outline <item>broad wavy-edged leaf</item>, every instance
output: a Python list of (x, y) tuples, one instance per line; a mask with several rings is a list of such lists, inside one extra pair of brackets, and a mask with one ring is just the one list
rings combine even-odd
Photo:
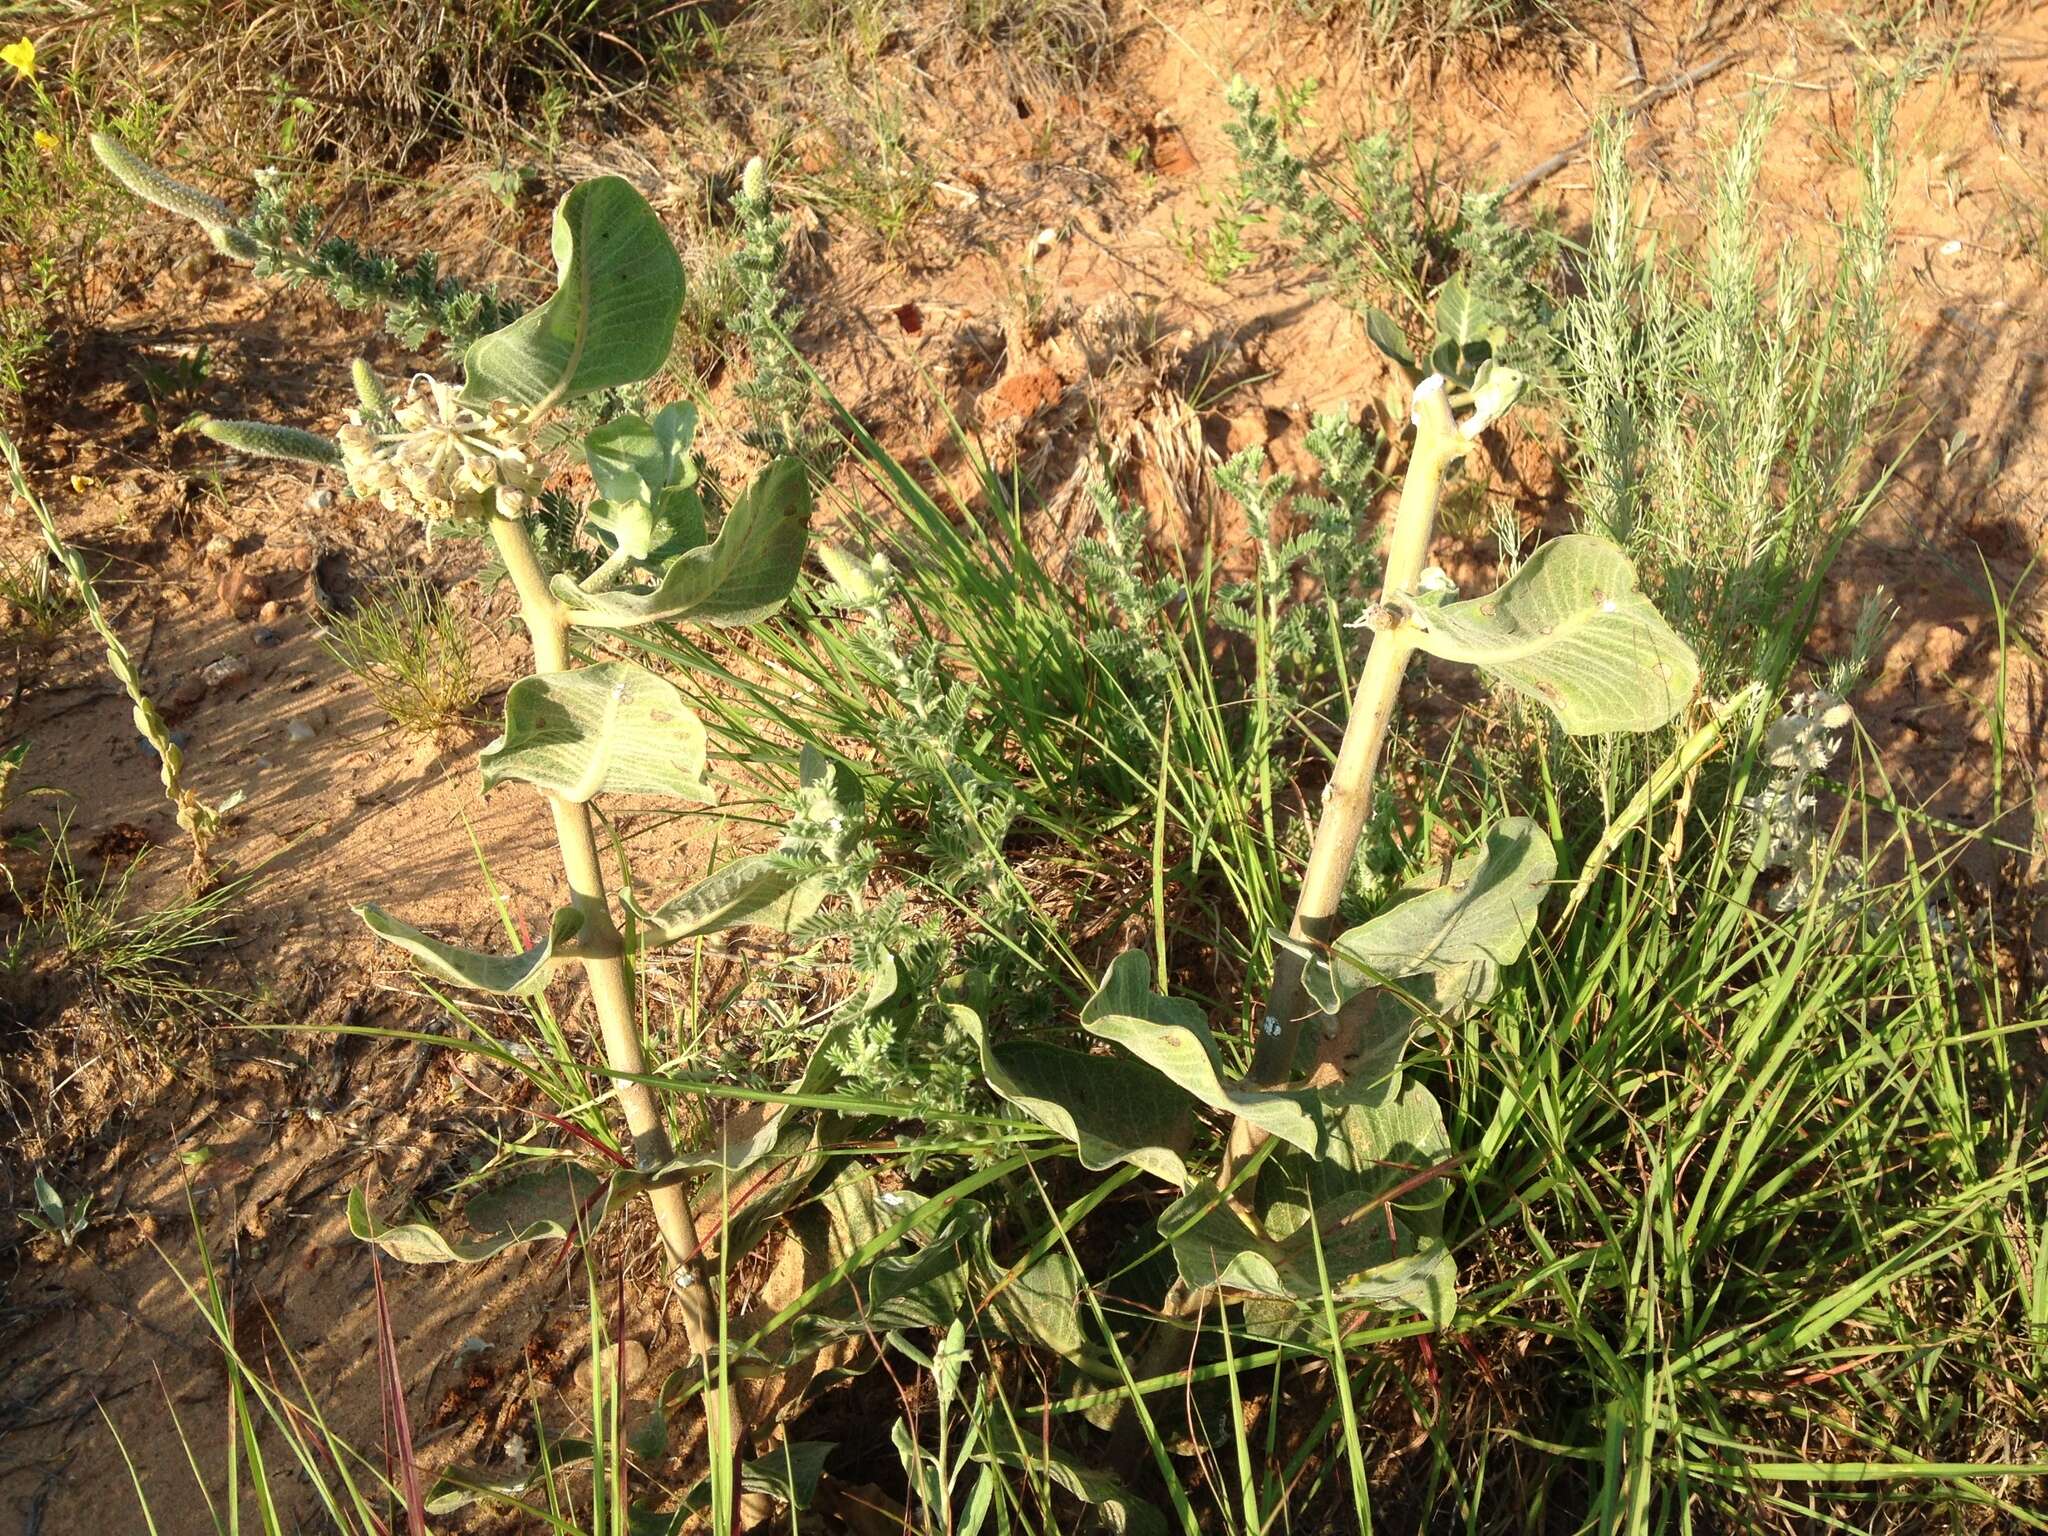
[(1465, 344), (1483, 338), (1493, 323), (1490, 311), (1459, 277), (1453, 276), (1441, 285), (1435, 297), (1435, 319), (1438, 339), (1452, 341), (1462, 348)]
[(698, 1184), (691, 1202), (692, 1218), (701, 1240), (700, 1259), (709, 1267), (734, 1265), (764, 1237), (774, 1222), (803, 1196), (827, 1158), (816, 1116), (792, 1116), (785, 1106), (773, 1106), (785, 1112), (768, 1117), (766, 1124), (774, 1129), (774, 1139), (765, 1153), (732, 1174), (712, 1168)]
[(877, 1258), (819, 1300), (792, 1325), (789, 1359), (802, 1359), (836, 1339), (868, 1336), (893, 1329), (943, 1329), (965, 1313), (979, 1331), (999, 1333), (1073, 1358), (1084, 1350), (1078, 1272), (1064, 1250), (1053, 1250), (1017, 1274), (991, 1251), (991, 1217), (975, 1200), (929, 1201), (908, 1192), (881, 1191), (870, 1180), (851, 1184), (842, 1176), (826, 1193), (848, 1208), (823, 1221), (799, 1213), (792, 1222), (816, 1251), (819, 1268), (842, 1266), (853, 1251), (916, 1209), (909, 1235), (918, 1247)]
[(624, 179), (608, 175), (583, 182), (566, 193), (555, 211), (551, 244), (557, 271), (558, 290), (546, 304), (472, 344), (464, 357), (464, 399), (476, 404), (502, 400), (529, 407), (651, 378), (666, 361), (683, 300), (683, 266), (663, 226), (644, 198)]
[[(807, 1509), (815, 1496), (827, 1459), (838, 1442), (798, 1441), (775, 1448), (739, 1467), (739, 1485), (746, 1491), (765, 1494), (797, 1510)], [(686, 1528), (686, 1516), (712, 1508), (712, 1488), (708, 1479), (698, 1483), (684, 1498), (673, 1525), (658, 1529), (679, 1532)]]
[[(799, 1117), (799, 1107), (782, 1100), (735, 1106), (729, 1113), (721, 1145), (707, 1153), (679, 1153), (678, 1161), (696, 1157), (706, 1173), (694, 1193), (691, 1213), (702, 1243), (700, 1256), (707, 1265), (730, 1264), (752, 1249), (774, 1221), (806, 1194), (827, 1156), (826, 1117), (815, 1113)], [(799, 1081), (788, 1092), (795, 1097), (810, 1098), (828, 1094), (841, 1077), (838, 1065), (853, 1024), (844, 1021), (829, 1028), (817, 1043)], [(618, 1182), (637, 1184), (642, 1176), (622, 1173)]]
[(695, 408), (679, 402), (666, 407), (650, 419), (637, 415), (621, 415), (592, 430), (584, 440), (585, 457), (600, 495), (585, 512), (585, 526), (613, 553), (644, 567), (665, 568), (670, 561), (705, 541), (705, 507), (695, 486), (698, 469), (688, 454), (696, 423)]
[(808, 470), (801, 461), (786, 457), (767, 466), (728, 512), (715, 540), (679, 555), (650, 589), (623, 587), (588, 592), (565, 573), (554, 577), (551, 588), (575, 624), (590, 628), (621, 629), (654, 622), (688, 622), (717, 625), (752, 624), (776, 611), (787, 598), (801, 568), (813, 504)]
[(814, 913), (826, 894), (827, 883), (817, 866), (841, 861), (861, 837), (863, 796), (859, 779), (845, 766), (812, 747), (804, 748), (793, 816), (775, 852), (746, 856), (724, 866), (651, 912), (637, 905), (629, 889), (623, 899), (641, 925), (644, 944), (656, 948), (750, 924), (788, 933)]
[(1030, 1474), (1033, 1487), (1042, 1479), (1056, 1485), (1091, 1508), (1102, 1527), (1118, 1536), (1161, 1536), (1170, 1528), (1162, 1511), (1132, 1493), (1113, 1473), (1086, 1465), (1075, 1456), (1037, 1436), (1020, 1438), (1005, 1415), (991, 1415), (986, 1422), (986, 1431), (974, 1450), (976, 1458)]
[(1125, 951), (1111, 963), (1096, 994), (1083, 1008), (1080, 1021), (1092, 1034), (1120, 1045), (1207, 1106), (1242, 1118), (1275, 1136), (1313, 1154), (1323, 1138), (1312, 1098), (1302, 1093), (1261, 1091), (1242, 1087), (1225, 1076), (1219, 1050), (1200, 1008), (1186, 1000), (1163, 997), (1150, 990), (1150, 964), (1140, 951)]
[(985, 1079), (1003, 1099), (1076, 1144), (1081, 1164), (1089, 1170), (1101, 1170), (1124, 1160), (1179, 1188), (1188, 1184), (1188, 1172), (1181, 1155), (1191, 1128), (1187, 1102), (1148, 1065), (1124, 1056), (1091, 1054), (1037, 1041), (991, 1042), (980, 1016), (963, 1009), (963, 1021), (978, 1040)]
[[(659, 1166), (645, 1165), (616, 1177), (621, 1191), (636, 1192), (716, 1170), (728, 1175), (741, 1174), (773, 1155), (786, 1134), (782, 1123), (794, 1106), (780, 1099), (733, 1102), (714, 1110), (719, 1116), (710, 1146), (680, 1150)], [(816, 1045), (800, 1079), (787, 1092), (793, 1096), (810, 1097), (827, 1093), (840, 1077), (834, 1059), (852, 1025), (841, 1023), (830, 1028)], [(786, 1156), (797, 1149), (783, 1147)]]
[(585, 802), (598, 793), (637, 793), (708, 802), (715, 798), (705, 778), (708, 742), (703, 724), (674, 686), (632, 662), (610, 662), (570, 671), (527, 676), (514, 683), (506, 696), (504, 732), (480, 752), (485, 790), (506, 779), (519, 779), (573, 802)]
[(793, 868), (776, 854), (765, 853), (743, 857), (723, 866), (651, 912), (634, 905), (630, 896), (625, 899), (639, 922), (648, 947), (658, 948), (744, 926), (760, 926), (787, 933), (815, 913), (825, 894), (825, 882)]
[(353, 909), (375, 935), (410, 953), (419, 968), (440, 980), (476, 990), (506, 995), (533, 995), (545, 987), (555, 948), (570, 941), (581, 931), (585, 915), (573, 906), (559, 909), (553, 914), (547, 933), (538, 944), (515, 956), (489, 955), (446, 944), (399, 920), (375, 904), (364, 904)]
[(967, 1300), (973, 1225), (987, 1217), (975, 1202), (963, 1199), (947, 1210), (935, 1213), (936, 1225), (920, 1234), (917, 1249), (880, 1258), (853, 1279), (854, 1292), (838, 1291), (804, 1320), (829, 1337), (851, 1330), (906, 1328), (943, 1328), (959, 1315)]
[(400, 1261), (410, 1263), (473, 1263), (487, 1260), (514, 1247), (591, 1232), (601, 1223), (612, 1197), (612, 1185), (577, 1164), (561, 1162), (527, 1173), (472, 1198), (461, 1213), (473, 1237), (451, 1237), (427, 1222), (389, 1224), (373, 1219), (362, 1189), (351, 1190), (347, 1204), (347, 1223), (354, 1237), (374, 1243)]
[(731, 1105), (712, 1133), (708, 1146), (677, 1151), (659, 1165), (647, 1164), (620, 1176), (622, 1187), (631, 1192), (661, 1187), (713, 1172), (737, 1176), (770, 1156), (783, 1138), (786, 1104), (761, 1102), (747, 1102)]
[(1190, 1287), (1214, 1285), (1259, 1296), (1314, 1302), (1324, 1294), (1316, 1258), (1319, 1242), (1333, 1297), (1340, 1301), (1412, 1306), (1439, 1324), (1448, 1317), (1454, 1296), (1455, 1266), (1441, 1235), (1442, 1179), (1434, 1173), (1448, 1159), (1449, 1143), (1438, 1105), (1423, 1085), (1409, 1082), (1371, 1101), (1344, 1104), (1334, 1118), (1331, 1153), (1325, 1158), (1307, 1158), (1280, 1149), (1260, 1171), (1252, 1203), (1260, 1225), (1255, 1227), (1212, 1181), (1196, 1186), (1160, 1216), (1157, 1227), (1171, 1247), (1181, 1279)]
[(1517, 691), (1549, 707), (1569, 734), (1651, 730), (1675, 718), (1697, 687), (1700, 669), (1692, 652), (1640, 591), (1632, 564), (1621, 550), (1596, 536), (1575, 533), (1541, 545), (1501, 589), (1485, 597), (1419, 609), (1414, 644), (1439, 658), (1476, 665)]
[(1073, 1258), (1063, 1248), (1055, 1247), (1021, 1270), (1014, 1272), (991, 1252), (989, 1230), (985, 1225), (975, 1237), (974, 1265), (984, 1329), (992, 1318), (1005, 1335), (1020, 1342), (1038, 1345), (1071, 1360), (1080, 1357), (1088, 1346), (1081, 1322), (1086, 1311), (1081, 1300), (1082, 1276)]
[(1385, 909), (1363, 924), (1350, 929), (1333, 941), (1328, 965), (1312, 965), (1305, 974), (1309, 989), (1327, 1013), (1368, 987), (1425, 975), (1434, 980), (1431, 1002), (1441, 1011), (1482, 1000), (1491, 993), (1499, 968), (1513, 962), (1524, 949), (1556, 870), (1555, 850), (1539, 826), (1526, 818), (1509, 818), (1488, 829), (1482, 846), (1454, 860), (1447, 874), (1435, 869), (1405, 886)]
[(592, 1441), (583, 1437), (552, 1438), (538, 1422), (533, 1427), (540, 1441), (534, 1460), (522, 1466), (487, 1468), (457, 1465), (447, 1467), (436, 1476), (425, 1497), (425, 1512), (436, 1515), (451, 1514), (486, 1498), (503, 1501), (533, 1494), (552, 1481), (560, 1471), (590, 1463), (596, 1451)]
[(1429, 357), (1431, 370), (1468, 387), (1487, 364), (1502, 333), (1489, 307), (1472, 292), (1460, 277), (1453, 276), (1438, 289), (1435, 305), (1436, 338)]

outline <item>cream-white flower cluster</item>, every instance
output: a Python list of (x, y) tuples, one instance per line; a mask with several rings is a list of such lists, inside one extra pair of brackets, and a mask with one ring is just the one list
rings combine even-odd
[(495, 493), (497, 511), (506, 516), (523, 516), (545, 478), (528, 456), (530, 433), (525, 411), (497, 403), (480, 410), (463, 403), (455, 386), (421, 374), (413, 378), (385, 420), (372, 419), (359, 409), (337, 434), (349, 487), (359, 496), (379, 501), (388, 510), (414, 515), (429, 523), (480, 519), (490, 514)]

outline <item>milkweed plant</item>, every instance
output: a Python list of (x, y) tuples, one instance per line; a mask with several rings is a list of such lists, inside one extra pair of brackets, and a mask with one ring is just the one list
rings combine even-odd
[[(1194, 1000), (1170, 995), (1146, 954), (1129, 950), (1109, 962), (1069, 1044), (1001, 1039), (970, 1015), (985, 1080), (1000, 1099), (1067, 1140), (1090, 1171), (1128, 1162), (1175, 1193), (1157, 1222), (1177, 1269), (1168, 1316), (1223, 1299), (1281, 1331), (1311, 1300), (1410, 1309), (1441, 1325), (1455, 1306), (1455, 1272), (1440, 1220), (1455, 1154), (1437, 1101), (1402, 1061), (1419, 1028), (1482, 1006), (1529, 940), (1557, 870), (1553, 842), (1535, 822), (1514, 817), (1478, 831), (1470, 851), (1404, 886), (1368, 921), (1340, 930), (1338, 916), (1409, 662), (1419, 654), (1478, 669), (1576, 735), (1649, 731), (1674, 721), (1698, 687), (1697, 660), (1649, 602), (1618, 547), (1583, 533), (1544, 542), (1497, 591), (1460, 600), (1426, 563), (1446, 476), (1521, 394), (1522, 376), (1487, 357), (1449, 377), (1435, 370), (1412, 386), (1412, 442), (1387, 549), (1382, 593), (1362, 619), (1371, 636), (1287, 931), (1274, 934), (1273, 977), (1241, 1075)], [(518, 596), (534, 667), (507, 692), (502, 733), (480, 752), (483, 785), (526, 784), (554, 827), (568, 896), (535, 944), (517, 955), (476, 954), (426, 934), (376, 904), (358, 909), (371, 930), (440, 982), (501, 994), (535, 994), (563, 967), (582, 971), (631, 1141), (632, 1165), (594, 1194), (585, 1222), (627, 1195), (650, 1202), (702, 1379), (714, 1464), (745, 1443), (726, 1384), (724, 1320), (708, 1286), (685, 1188), (762, 1160), (786, 1129), (775, 1115), (735, 1121), (710, 1151), (677, 1153), (649, 1085), (634, 1004), (635, 968), (651, 950), (750, 922), (794, 928), (816, 908), (860, 834), (859, 782), (845, 764), (806, 752), (797, 815), (777, 850), (730, 864), (665, 903), (614, 910), (599, 857), (592, 810), (603, 796), (638, 793), (709, 803), (706, 729), (671, 683), (631, 661), (577, 664), (571, 638), (657, 624), (753, 626), (776, 614), (799, 576), (812, 508), (811, 472), (794, 456), (769, 462), (712, 528), (689, 452), (694, 413), (682, 404), (580, 427), (567, 408), (580, 399), (650, 379), (665, 362), (683, 296), (683, 268), (658, 218), (628, 182), (606, 176), (571, 189), (553, 216), (554, 295), (465, 349), (460, 383), (421, 377), (394, 391), (358, 362), (349, 423), (332, 439), (274, 423), (210, 421), (205, 433), (239, 450), (338, 467), (356, 495), (433, 525), (463, 524), (489, 537)], [(1080, 1358), (1075, 1283), (1056, 1250), (1020, 1280), (989, 1259), (986, 1217), (955, 1201), (925, 1243), (1001, 1280), (992, 1327), (1030, 1298), (1048, 1302), (1023, 1330)], [(597, 488), (584, 522), (607, 556), (582, 578), (546, 569), (533, 535), (543, 481), (573, 444)], [(221, 251), (251, 262), (261, 253), (224, 204), (175, 182), (109, 139), (95, 141), (103, 161), (135, 193), (198, 222)], [(476, 1260), (562, 1227), (540, 1221), (480, 1242), (452, 1240), (426, 1224), (384, 1225), (353, 1194), (351, 1227), (404, 1259)], [(880, 1261), (864, 1283), (866, 1315), (911, 1318), (936, 1283), (928, 1263), (912, 1283)], [(833, 1328), (822, 1303), (799, 1332), (814, 1348)], [(815, 1062), (801, 1092), (828, 1087)]]

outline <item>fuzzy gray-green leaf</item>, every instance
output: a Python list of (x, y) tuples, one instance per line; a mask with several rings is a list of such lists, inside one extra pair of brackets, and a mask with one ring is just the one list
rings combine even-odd
[(787, 598), (801, 567), (812, 507), (808, 469), (797, 459), (784, 458), (767, 467), (728, 512), (715, 540), (678, 556), (652, 588), (588, 591), (566, 575), (556, 575), (551, 586), (575, 625), (592, 628), (622, 629), (655, 622), (687, 622), (717, 625), (747, 625), (773, 614)]
[(555, 210), (552, 240), (559, 289), (546, 304), (471, 345), (464, 357), (464, 398), (474, 404), (503, 401), (530, 407), (650, 378), (666, 361), (683, 298), (683, 268), (663, 225), (642, 196), (624, 179), (607, 175), (573, 187)]
[(1160, 996), (1150, 989), (1150, 965), (1142, 952), (1126, 951), (1112, 962), (1097, 992), (1084, 1007), (1080, 1019), (1091, 1034), (1120, 1045), (1205, 1105), (1240, 1118), (1312, 1154), (1317, 1151), (1323, 1138), (1312, 1096), (1297, 1092), (1274, 1092), (1244, 1088), (1225, 1076), (1219, 1050), (1200, 1008), (1185, 1000)]
[(826, 892), (822, 881), (804, 875), (773, 853), (742, 857), (722, 867), (651, 912), (626, 900), (640, 923), (647, 947), (659, 948), (745, 926), (760, 926), (787, 933), (814, 913)]
[(1549, 707), (1569, 734), (1651, 730), (1674, 719), (1692, 695), (1700, 676), (1694, 655), (1640, 591), (1632, 565), (1620, 549), (1592, 535), (1567, 535), (1541, 545), (1501, 589), (1482, 598), (1424, 608), (1417, 614), (1415, 645), (1440, 658), (1477, 665), (1516, 691)]
[(1468, 287), (1461, 277), (1453, 276), (1438, 289), (1435, 301), (1435, 321), (1438, 341), (1452, 343), (1456, 352), (1461, 355), (1468, 344), (1484, 339), (1495, 321), (1489, 309)]
[(705, 507), (696, 486), (697, 468), (689, 453), (697, 418), (693, 406), (675, 402), (648, 418), (633, 414), (620, 415), (588, 432), (584, 440), (585, 458), (600, 497), (586, 510), (586, 527), (615, 553), (640, 567), (666, 568), (670, 561), (705, 541)]
[(860, 840), (863, 795), (858, 778), (848, 768), (809, 746), (803, 752), (794, 813), (776, 851), (739, 858), (651, 911), (638, 905), (629, 889), (622, 898), (642, 926), (642, 943), (653, 949), (751, 924), (789, 933), (817, 910), (827, 891), (824, 868), (842, 861)]
[(364, 904), (353, 909), (375, 935), (408, 952), (423, 971), (443, 981), (481, 991), (506, 995), (531, 995), (545, 988), (555, 948), (573, 939), (582, 930), (584, 915), (574, 907), (557, 909), (541, 942), (514, 956), (489, 955), (446, 944), (393, 917), (375, 904)]
[(1091, 1508), (1102, 1528), (1118, 1536), (1162, 1536), (1170, 1528), (1162, 1511), (1132, 1493), (1115, 1475), (1089, 1465), (1039, 1436), (1020, 1437), (1007, 1417), (991, 1414), (985, 1434), (973, 1452), (978, 1458), (1026, 1474), (1035, 1486), (1039, 1478), (1056, 1485)]
[(486, 791), (507, 778), (521, 780), (578, 804), (601, 792), (651, 794), (707, 802), (715, 798), (706, 780), (707, 738), (701, 721), (673, 685), (631, 662), (611, 662), (566, 672), (537, 674), (520, 679), (507, 693), (504, 732), (479, 754)]
[(680, 401), (663, 408), (650, 419), (636, 414), (622, 414), (589, 431), (584, 440), (585, 459), (600, 495), (614, 502), (637, 501), (650, 504), (667, 486), (693, 483), (697, 475), (688, 454), (697, 422), (694, 407)]
[(1426, 975), (1435, 981), (1433, 1003), (1441, 1010), (1482, 999), (1490, 990), (1499, 968), (1513, 962), (1525, 947), (1556, 869), (1555, 851), (1539, 826), (1526, 818), (1509, 818), (1489, 828), (1482, 846), (1452, 862), (1447, 874), (1434, 870), (1403, 888), (1393, 902), (1367, 922), (1350, 929), (1334, 940), (1329, 966), (1312, 966), (1307, 974), (1318, 1001), (1329, 1013), (1366, 987)]
[(1044, 1125), (1075, 1142), (1082, 1166), (1097, 1171), (1124, 1160), (1179, 1188), (1188, 1184), (1188, 1172), (1181, 1155), (1191, 1128), (1188, 1102), (1149, 1066), (1125, 1056), (1091, 1054), (1037, 1041), (991, 1042), (979, 1016), (964, 1008), (959, 1016), (979, 1042), (984, 1077), (999, 1096)]
[(1195, 1187), (1161, 1215), (1157, 1226), (1172, 1248), (1180, 1275), (1189, 1287), (1214, 1285), (1262, 1296), (1315, 1303), (1323, 1294), (1317, 1247), (1337, 1301), (1411, 1305), (1439, 1323), (1449, 1315), (1455, 1277), (1454, 1264), (1440, 1233), (1441, 1178), (1434, 1172), (1447, 1160), (1449, 1144), (1440, 1109), (1422, 1084), (1391, 1085), (1373, 1101), (1347, 1103), (1335, 1116), (1329, 1157), (1311, 1159), (1282, 1149), (1259, 1173), (1252, 1203), (1260, 1223), (1255, 1228), (1212, 1182)]
[(1408, 341), (1397, 324), (1380, 309), (1370, 308), (1365, 311), (1365, 323), (1368, 337), (1383, 354), (1398, 367), (1411, 384), (1420, 382), (1423, 373), (1411, 351)]
[(464, 1222), (477, 1234), (474, 1238), (451, 1237), (429, 1222), (388, 1224), (373, 1219), (362, 1189), (351, 1190), (347, 1203), (347, 1218), (351, 1233), (407, 1263), (478, 1263), (514, 1247), (594, 1231), (603, 1219), (611, 1197), (611, 1186), (577, 1165), (564, 1163), (526, 1173), (470, 1200), (463, 1212)]

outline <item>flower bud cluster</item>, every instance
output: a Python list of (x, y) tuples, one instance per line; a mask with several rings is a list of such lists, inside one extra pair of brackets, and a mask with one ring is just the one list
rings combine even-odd
[(391, 403), (389, 418), (370, 417), (364, 410), (351, 411), (351, 422), (337, 433), (348, 483), (357, 496), (378, 500), (387, 510), (415, 515), (428, 523), (477, 520), (490, 514), (494, 493), (498, 512), (509, 517), (525, 514), (545, 477), (529, 457), (530, 431), (525, 411), (498, 403), (479, 410), (463, 402), (456, 387), (421, 374)]

